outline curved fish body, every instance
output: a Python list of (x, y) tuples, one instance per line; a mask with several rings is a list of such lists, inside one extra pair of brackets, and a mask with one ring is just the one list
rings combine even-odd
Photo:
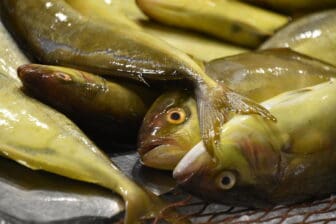
[(139, 219), (158, 215), (160, 210), (166, 205), (152, 194), (144, 190), (125, 176), (71, 121), (61, 114), (38, 102), (24, 95), (19, 89), (15, 82), (6, 76), (0, 75), (0, 154), (14, 160), (19, 163), (32, 169), (39, 170), (43, 170), (78, 180), (96, 184), (105, 187), (122, 196), (125, 202), (126, 213), (125, 222), (129, 224), (140, 223)]
[(261, 103), (278, 117), (277, 123), (269, 122), (254, 116), (236, 116), (225, 124), (221, 129), (221, 135), (220, 146), (213, 157), (208, 154), (201, 142), (182, 159), (174, 171), (174, 176), (185, 189), (207, 200), (233, 205), (256, 207), (272, 206), (280, 203), (288, 204), (325, 196), (335, 191), (336, 183), (335, 177), (336, 163), (336, 110), (336, 80), (333, 80), (314, 86), (282, 94)]
[[(212, 61), (206, 64), (207, 73), (219, 82), (223, 81), (232, 89), (259, 102), (263, 101), (283, 92), (318, 84), (327, 81), (336, 76), (336, 69), (327, 64), (286, 49), (276, 49), (256, 52), (251, 52)], [(144, 165), (160, 169), (172, 170), (186, 153), (195, 145), (200, 141), (199, 129), (197, 112), (195, 100), (190, 92), (176, 91), (164, 93), (156, 100), (147, 113), (143, 122), (140, 132), (138, 143), (138, 150)]]
[(12, 78), (18, 81), (19, 81), (17, 75), (16, 71), (17, 69), (20, 65), (29, 63), (29, 61), (25, 56), (19, 49), (17, 45), (10, 35), (7, 30), (4, 26), (1, 20), (0, 21), (0, 73), (2, 74), (6, 74)]
[(283, 47), (290, 48), (296, 51), (309, 56), (322, 60), (336, 66), (336, 10), (330, 10), (328, 11), (320, 12), (303, 17), (293, 22), (279, 31), (262, 45), (259, 49), (265, 49)]
[(166, 24), (195, 30), (203, 32), (225, 40), (242, 46), (255, 48), (278, 29), (284, 25), (290, 20), (287, 17), (236, 1), (220, 0), (137, 0), (136, 2), (146, 15), (153, 19)]
[(82, 70), (99, 74), (123, 77), (129, 79), (136, 79), (145, 82), (149, 80), (187, 80), (193, 85), (198, 103), (198, 111), (201, 116), (200, 122), (202, 138), (211, 152), (218, 136), (213, 136), (214, 130), (228, 119), (231, 111), (242, 113), (256, 113), (268, 119), (276, 120), (267, 110), (251, 100), (239, 95), (228, 89), (225, 85), (219, 84), (207, 76), (204, 71), (197, 63), (184, 53), (174, 48), (160, 40), (136, 29), (129, 29), (118, 25), (114, 26), (99, 23), (82, 16), (63, 1), (59, 0), (2, 0), (0, 4), (1, 15), (6, 21), (11, 29), (20, 39), (23, 44), (35, 55), (37, 59), (45, 64), (52, 64), (65, 65), (82, 69)]
[(134, 142), (142, 120), (149, 107), (156, 98), (158, 94), (140, 85), (109, 81), (103, 78), (83, 71), (57, 66), (52, 66), (33, 64), (28, 64), (19, 67), (18, 74), (25, 88), (37, 98), (59, 110), (80, 123), (92, 128), (97, 132), (111, 136), (118, 141), (126, 141), (130, 142), (130, 138)]
[(318, 1), (314, 0), (294, 0), (296, 1), (290, 0), (244, 0), (244, 1), (259, 5), (264, 7), (268, 7), (278, 11), (294, 14), (292, 13), (304, 13), (326, 9), (329, 9), (333, 7), (336, 7), (336, 2), (333, 0), (322, 0)]

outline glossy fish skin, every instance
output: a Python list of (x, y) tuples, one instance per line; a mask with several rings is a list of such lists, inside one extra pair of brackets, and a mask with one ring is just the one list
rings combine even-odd
[(10, 77), (15, 79), (15, 80), (19, 81), (16, 74), (16, 70), (20, 65), (29, 63), (29, 61), (26, 57), (19, 49), (17, 45), (8, 32), (4, 26), (1, 20), (0, 21), (0, 73), (9, 75)]
[(123, 9), (121, 1), (114, 1), (110, 2), (103, 0), (88, 0), (84, 1), (78, 0), (65, 0), (73, 8), (78, 11), (82, 14), (90, 18), (99, 20), (102, 22), (107, 22), (112, 23), (116, 25), (125, 26), (132, 29), (141, 29), (138, 25), (127, 17), (123, 11)]
[(197, 59), (207, 61), (217, 58), (236, 54), (244, 52), (246, 50), (240, 47), (227, 44), (215, 39), (210, 38), (199, 34), (180, 29), (165, 26), (149, 21), (136, 5), (135, 1), (127, 0), (120, 0), (108, 2), (101, 0), (96, 1), (94, 0), (85, 1), (77, 0), (66, 0), (71, 6), (82, 14), (90, 18), (97, 19), (103, 22), (110, 23), (114, 25), (120, 20), (125, 25), (131, 28), (141, 29), (145, 32), (161, 39), (180, 50)]
[(125, 219), (125, 223), (129, 224), (138, 223), (140, 218), (157, 216), (162, 208), (166, 206), (161, 200), (152, 194), (144, 190), (125, 176), (69, 119), (46, 106), (24, 95), (19, 89), (17, 84), (11, 79), (0, 74), (0, 153), (4, 156), (14, 160), (19, 163), (32, 169), (39, 170), (43, 170), (74, 179), (96, 184), (105, 187), (122, 196), (125, 202), (126, 214)]
[(275, 10), (284, 12), (289, 13), (300, 13), (304, 12), (304, 13), (313, 11), (317, 11), (325, 9), (329, 9), (333, 7), (336, 7), (336, 2), (333, 0), (322, 0), (318, 1), (314, 0), (294, 0), (296, 1), (290, 0), (244, 0), (244, 1), (259, 5), (265, 7), (269, 7)]
[(235, 55), (241, 53), (246, 52), (247, 49), (237, 46), (226, 43), (204, 35), (192, 32), (187, 31), (182, 29), (174, 28), (160, 25), (157, 23), (149, 21), (143, 21), (139, 22), (144, 31), (165, 41), (173, 46), (190, 55), (194, 58), (204, 61), (208, 61), (227, 56)]
[[(267, 99), (283, 92), (318, 84), (327, 81), (336, 76), (336, 69), (333, 67), (316, 60), (286, 49), (275, 49), (246, 53), (221, 59), (214, 60), (206, 64), (207, 73), (213, 78), (219, 81), (225, 82), (230, 88), (259, 102)], [(138, 150), (144, 165), (160, 169), (172, 170), (186, 153), (195, 145), (200, 141), (198, 118), (196, 110), (196, 103), (191, 93), (180, 91), (174, 91), (163, 94), (156, 100), (147, 113), (141, 128), (138, 143)], [(181, 120), (173, 121), (169, 118), (173, 112), (180, 114)]]
[(215, 152), (215, 158), (209, 155), (200, 143), (186, 155), (174, 170), (174, 176), (182, 186), (191, 192), (208, 200), (226, 204), (253, 207), (262, 207), (280, 204), (288, 204), (325, 196), (335, 191), (336, 149), (335, 135), (336, 131), (336, 122), (330, 122), (336, 120), (336, 79), (314, 86), (282, 94), (262, 103), (266, 107), (277, 116), (278, 122), (274, 124), (254, 116), (236, 116), (224, 125), (221, 130), (220, 149)]
[(259, 114), (267, 119), (276, 120), (267, 110), (251, 100), (237, 94), (229, 89), (224, 85), (216, 82), (207, 76), (203, 70), (197, 63), (184, 53), (174, 48), (160, 40), (135, 29), (130, 30), (121, 26), (113, 26), (99, 23), (88, 19), (79, 14), (63, 1), (59, 0), (2, 0), (0, 4), (1, 17), (5, 19), (12, 31), (20, 38), (22, 43), (35, 55), (37, 59), (45, 64), (53, 64), (64, 65), (78, 68), (82, 70), (99, 74), (118, 76), (130, 79), (135, 79), (144, 82), (151, 80), (187, 80), (193, 85), (197, 99), (198, 111), (200, 115), (200, 127), (202, 138), (211, 153), (216, 146), (215, 142), (218, 137), (213, 135), (213, 130), (217, 128), (229, 118), (231, 112), (248, 114), (253, 113)]
[(100, 132), (110, 136), (114, 139), (120, 141), (134, 141), (143, 118), (146, 112), (156, 97), (157, 93), (139, 85), (113, 82), (86, 72), (78, 70), (57, 66), (50, 66), (34, 64), (28, 64), (19, 67), (18, 74), (24, 86), (29, 92), (46, 103), (58, 109), (77, 121), (95, 129), (95, 132)]
[(275, 30), (286, 24), (289, 20), (287, 17), (236, 1), (220, 0), (136, 0), (138, 5), (146, 15), (153, 19), (166, 24), (200, 31), (239, 45), (247, 47), (255, 48), (268, 37), (273, 34)]
[(281, 47), (287, 47), (299, 52), (326, 62), (336, 66), (336, 10), (329, 10), (308, 15), (297, 20), (280, 30), (272, 37), (263, 44), (259, 49), (265, 49)]

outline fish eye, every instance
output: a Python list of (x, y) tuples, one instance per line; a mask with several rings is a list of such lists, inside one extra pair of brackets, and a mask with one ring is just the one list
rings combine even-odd
[(228, 190), (230, 189), (235, 185), (236, 181), (236, 177), (234, 173), (229, 171), (224, 171), (219, 175), (217, 179), (219, 187), (224, 190)]
[(167, 121), (172, 124), (179, 124), (183, 123), (186, 119), (186, 115), (185, 111), (181, 108), (171, 108), (173, 109), (168, 110), (167, 115)]
[(55, 75), (56, 77), (61, 79), (65, 81), (71, 81), (72, 80), (70, 76), (66, 74), (58, 72), (56, 72)]

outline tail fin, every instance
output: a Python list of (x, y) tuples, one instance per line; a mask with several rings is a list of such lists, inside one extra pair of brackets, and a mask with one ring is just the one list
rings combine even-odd
[(212, 156), (214, 151), (220, 140), (220, 129), (223, 124), (228, 121), (230, 116), (232, 113), (245, 114), (258, 114), (263, 117), (276, 122), (276, 118), (266, 109), (252, 100), (236, 93), (227, 87), (222, 84), (218, 83), (217, 87), (209, 87), (204, 85), (200, 87), (196, 90), (196, 96), (197, 98), (201, 132), (202, 138), (207, 149)]

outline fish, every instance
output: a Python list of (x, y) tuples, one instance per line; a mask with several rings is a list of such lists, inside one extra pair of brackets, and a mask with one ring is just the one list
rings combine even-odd
[(171, 27), (167, 26), (163, 26), (155, 22), (149, 21), (138, 21), (138, 23), (144, 31), (165, 41), (169, 44), (188, 54), (194, 59), (206, 62), (219, 58), (238, 54), (243, 53), (249, 51), (248, 49), (221, 41), (204, 35), (186, 30)]
[(155, 91), (135, 83), (117, 82), (105, 79), (99, 76), (79, 70), (58, 66), (53, 66), (34, 64), (26, 64), (19, 67), (18, 71), (18, 75), (26, 91), (43, 102), (55, 108), (65, 114), (77, 123), (82, 124), (95, 131), (119, 142), (135, 143), (139, 127), (145, 114), (150, 106), (159, 94)]
[(218, 137), (213, 130), (217, 129), (222, 123), (229, 119), (231, 113), (254, 113), (259, 114), (266, 119), (277, 121), (267, 110), (251, 100), (236, 93), (225, 86), (216, 82), (205, 73), (201, 66), (187, 55), (162, 41), (150, 35), (140, 31), (117, 25), (113, 26), (95, 21), (83, 16), (68, 5), (65, 1), (57, 0), (2, 0), (0, 4), (0, 13), (7, 26), (18, 38), (27, 51), (31, 52), (39, 63), (72, 67), (96, 74), (122, 77), (129, 80), (137, 80), (149, 85), (148, 80), (158, 80), (162, 81), (173, 80), (187, 81), (188, 85), (193, 87), (197, 100), (198, 110), (200, 117), (200, 127), (202, 138), (211, 153), (216, 146), (215, 142)]
[(307, 13), (315, 11), (319, 11), (332, 8), (336, 6), (336, 2), (332, 0), (324, 0), (320, 1), (310, 0), (294, 0), (296, 1), (288, 0), (243, 0), (244, 2), (251, 3), (255, 4), (262, 7), (267, 7), (280, 12), (292, 14), (303, 13)]
[(264, 49), (284, 47), (293, 49), (293, 50), (309, 56), (313, 57), (336, 66), (336, 56), (335, 52), (336, 46), (336, 35), (335, 37), (336, 29), (336, 9), (319, 12), (305, 16), (293, 22), (281, 29), (276, 33), (273, 36), (260, 46), (260, 49)]
[(279, 118), (277, 123), (266, 121), (252, 115), (237, 115), (225, 124), (221, 129), (220, 147), (213, 157), (206, 151), (202, 142), (198, 143), (191, 151), (186, 154), (174, 170), (173, 175), (181, 187), (191, 193), (209, 201), (213, 201), (230, 205), (253, 207), (258, 208), (275, 206), (281, 204), (291, 204), (324, 197), (335, 191), (336, 183), (335, 179), (336, 161), (336, 123), (332, 121), (336, 120), (336, 79), (321, 84), (281, 94), (261, 103)]
[(176, 48), (188, 54), (194, 59), (202, 61), (209, 61), (214, 59), (244, 52), (248, 50), (240, 47), (228, 44), (210, 37), (180, 29), (169, 27), (150, 21), (140, 10), (134, 1), (127, 0), (108, 2), (101, 0), (96, 1), (90, 0), (85, 2), (77, 0), (67, 0), (67, 3), (83, 15), (106, 23), (111, 23), (113, 26), (116, 22), (116, 13), (121, 14), (121, 15), (117, 17), (118, 22), (120, 18), (127, 22), (126, 27), (130, 20), (132, 24), (129, 28), (134, 28), (141, 29), (145, 32), (161, 39)]
[(205, 33), (238, 45), (251, 48), (256, 48), (266, 39), (274, 33), (278, 29), (288, 23), (290, 19), (285, 16), (237, 1), (223, 0), (173, 0), (135, 0), (139, 7), (146, 15), (152, 19), (168, 25), (189, 29)]
[[(12, 79), (5, 75), (0, 75), (0, 155), (13, 160), (22, 165), (34, 170), (42, 170), (73, 179), (99, 185), (108, 189), (121, 196), (124, 200), (126, 213), (124, 223), (129, 224), (141, 223), (139, 219), (157, 217), (167, 205), (163, 200), (139, 186), (123, 174), (99, 148), (85, 136), (81, 130), (71, 122), (68, 118), (36, 100), (27, 96), (19, 89), (20, 85), (12, 81)], [(176, 219), (175, 212), (168, 211), (168, 215), (167, 219)]]
[(73, 8), (78, 11), (85, 16), (89, 17), (93, 19), (100, 20), (100, 22), (104, 22), (113, 23), (114, 25), (118, 25), (126, 27), (132, 29), (141, 29), (133, 20), (129, 19), (123, 11), (122, 2), (119, 0), (111, 2), (103, 0), (88, 0), (84, 1), (78, 0), (66, 0), (67, 3)]
[[(309, 86), (328, 81), (336, 76), (336, 70), (334, 67), (319, 61), (287, 49), (274, 49), (261, 51), (250, 52), (234, 56), (214, 60), (206, 64), (206, 69), (208, 74), (217, 81), (226, 83), (230, 88), (259, 102), (266, 100), (283, 92)], [(138, 151), (141, 157), (141, 161), (144, 165), (158, 169), (173, 170), (186, 153), (198, 143), (201, 139), (199, 132), (198, 118), (195, 100), (192, 93), (187, 91), (172, 90), (161, 95), (150, 108), (145, 117), (139, 133), (138, 144)]]
[(0, 19), (0, 69), (0, 73), (8, 75), (16, 81), (19, 82), (16, 71), (17, 69), (20, 65), (29, 63), (29, 61), (27, 57), (22, 53), (16, 43), (11, 36), (7, 30), (4, 26), (2, 21)]

